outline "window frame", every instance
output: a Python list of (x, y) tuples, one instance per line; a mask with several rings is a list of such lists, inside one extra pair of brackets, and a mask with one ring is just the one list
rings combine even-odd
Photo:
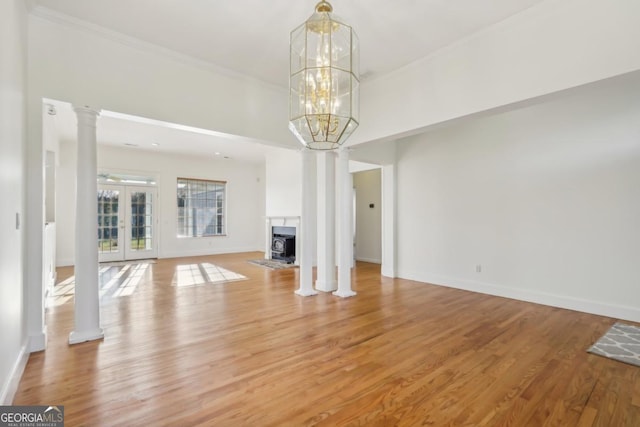
[[(219, 180), (197, 178), (177, 177), (176, 180), (176, 225), (175, 223), (176, 238), (203, 238), (222, 237), (227, 236), (227, 199), (228, 195), (227, 188), (227, 181)], [(193, 207), (190, 209), (197, 209), (197, 212), (204, 210), (204, 215), (207, 215), (206, 209), (214, 209), (216, 210), (211, 217), (218, 216), (222, 218), (218, 221), (211, 225), (204, 223), (202, 233), (198, 234), (188, 233), (180, 233), (189, 229), (193, 230), (193, 225), (189, 226), (185, 219), (189, 216), (182, 214), (180, 210), (188, 206), (180, 206), (180, 196), (179, 192), (181, 183), (189, 186), (206, 185), (215, 185), (214, 191), (216, 194), (213, 198), (209, 199), (205, 196), (204, 200), (205, 206), (201, 207)], [(218, 206), (219, 202), (217, 195), (220, 185), (222, 188), (222, 195), (221, 206)], [(213, 227), (213, 233), (207, 233), (206, 231), (209, 227)], [(213, 206), (206, 206), (207, 202), (212, 202)], [(205, 189), (205, 193), (212, 190)], [(198, 200), (197, 198), (191, 197), (190, 199)], [(191, 221), (199, 221), (192, 218)], [(222, 231), (217, 232), (218, 228)], [(221, 213), (217, 212), (221, 209)], [(196, 223), (196, 230), (198, 226)]]

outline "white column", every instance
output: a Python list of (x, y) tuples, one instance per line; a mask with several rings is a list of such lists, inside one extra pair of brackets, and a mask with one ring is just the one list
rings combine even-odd
[(315, 186), (313, 161), (315, 160), (315, 153), (305, 147), (302, 151), (302, 207), (300, 225), (300, 249), (299, 288), (295, 293), (302, 296), (308, 296), (317, 295), (317, 293), (313, 288), (313, 244), (315, 240), (313, 237), (313, 216), (316, 214), (313, 208), (314, 204), (314, 184)]
[(335, 207), (335, 153), (330, 151), (327, 151), (318, 153), (318, 165), (317, 176), (318, 180), (317, 191), (318, 191), (317, 204), (318, 221), (317, 224), (317, 245), (318, 255), (316, 289), (325, 292), (331, 292), (337, 290), (337, 284), (335, 275), (335, 218), (336, 214)]
[(349, 171), (349, 153), (347, 148), (340, 148), (338, 155), (339, 205), (339, 250), (338, 273), (338, 290), (332, 294), (341, 297), (349, 297), (357, 295), (351, 288), (351, 268), (353, 264), (353, 190), (352, 177)]
[(69, 343), (72, 344), (104, 338), (104, 333), (100, 326), (100, 303), (99, 299), (97, 217), (97, 156), (96, 123), (99, 112), (87, 107), (75, 107), (78, 123), (77, 160), (76, 193), (75, 265), (74, 328), (69, 337)]

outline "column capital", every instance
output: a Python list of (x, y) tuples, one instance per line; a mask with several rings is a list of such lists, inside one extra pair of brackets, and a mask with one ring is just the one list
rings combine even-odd
[(89, 106), (87, 106), (73, 105), (73, 109), (78, 115), (80, 114), (89, 115), (93, 115), (97, 117), (101, 114), (101, 109), (97, 108), (93, 108)]

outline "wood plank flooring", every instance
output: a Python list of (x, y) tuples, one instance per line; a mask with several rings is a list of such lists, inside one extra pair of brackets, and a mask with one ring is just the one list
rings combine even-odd
[[(338, 425), (399, 426), (640, 426), (640, 368), (586, 353), (586, 349), (614, 323), (614, 319), (403, 280), (382, 278), (377, 264), (358, 263), (352, 274), (357, 297), (344, 299), (327, 294), (304, 298), (293, 293), (297, 286), (298, 269), (270, 270), (245, 262), (260, 257), (260, 252), (164, 260), (118, 275), (111, 271), (113, 285), (103, 298), (101, 311), (105, 340), (69, 346), (66, 340), (73, 327), (73, 300), (59, 299), (58, 304), (47, 309), (48, 350), (31, 356), (13, 404), (65, 405), (66, 426), (141, 426), (154, 425), (269, 426)], [(210, 264), (244, 275), (248, 280), (213, 284), (197, 284)], [(73, 271), (59, 268), (59, 281), (63, 282)]]

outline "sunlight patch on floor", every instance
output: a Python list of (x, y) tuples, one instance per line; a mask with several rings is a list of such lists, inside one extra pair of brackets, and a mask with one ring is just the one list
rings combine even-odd
[(55, 285), (52, 292), (48, 296), (46, 302), (46, 307), (52, 307), (59, 306), (64, 304), (73, 298), (74, 293), (75, 289), (75, 278), (76, 277), (72, 276)]
[[(109, 293), (116, 298), (129, 296), (135, 291), (143, 277), (149, 267), (149, 263), (141, 263), (139, 264), (128, 264), (121, 267), (118, 272), (118, 267), (104, 267), (110, 269), (100, 276), (100, 282), (103, 284), (100, 287), (100, 298)], [(113, 276), (107, 279), (110, 272), (116, 272)]]
[(210, 263), (199, 263), (197, 264), (177, 265), (172, 282), (172, 286), (184, 287), (205, 284), (214, 284), (248, 279), (247, 277), (224, 268)]
[[(140, 263), (134, 263), (115, 266), (101, 266), (98, 271), (99, 277), (99, 292), (100, 298), (107, 297), (123, 297), (132, 295), (148, 270), (151, 263), (145, 262)], [(75, 291), (75, 275), (70, 277), (59, 283), (54, 286), (53, 291), (47, 298), (46, 307), (52, 307), (59, 306), (68, 302), (73, 298)]]

